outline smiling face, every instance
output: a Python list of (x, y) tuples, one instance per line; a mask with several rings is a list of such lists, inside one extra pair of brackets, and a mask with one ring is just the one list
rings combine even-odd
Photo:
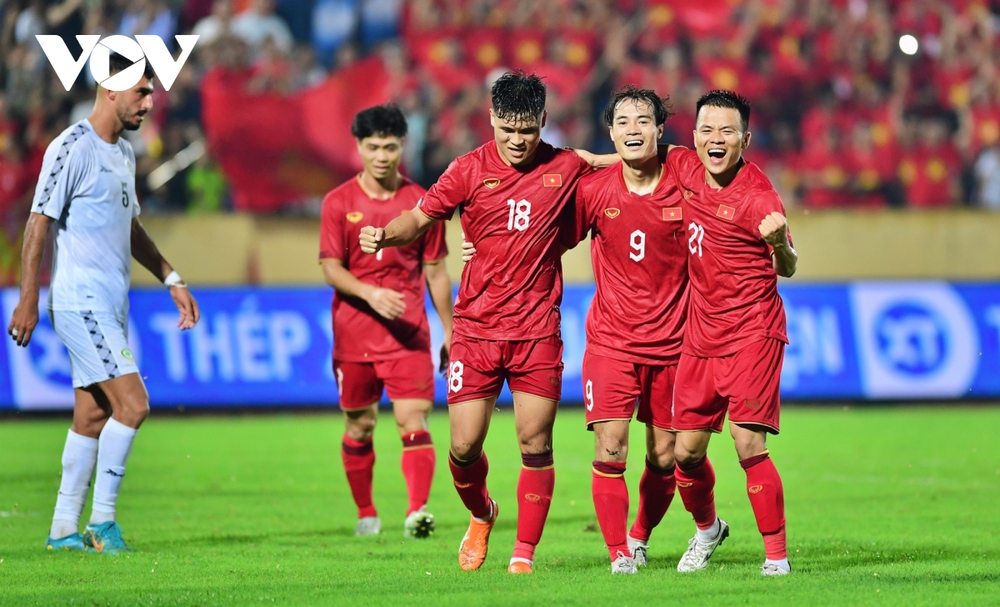
[(401, 160), (403, 147), (401, 138), (396, 136), (382, 136), (374, 135), (357, 141), (359, 152), (363, 160), (364, 171), (376, 180), (380, 180), (396, 175)]
[(663, 134), (663, 125), (656, 125), (653, 106), (649, 103), (641, 100), (625, 98), (615, 107), (613, 122), (609, 129), (610, 135), (613, 141), (617, 152), (626, 163), (645, 160), (657, 155), (657, 142)]
[(695, 149), (711, 177), (718, 182), (718, 178), (727, 176), (737, 168), (743, 151), (749, 144), (751, 136), (749, 131), (744, 131), (739, 111), (734, 108), (726, 108), (707, 105), (701, 107), (696, 120), (696, 128), (694, 132)]
[(495, 140), (500, 154), (505, 163), (514, 167), (527, 166), (533, 159), (534, 155), (541, 140), (540, 136), (541, 130), (545, 125), (546, 113), (544, 112), (536, 119), (530, 120), (516, 119), (512, 121), (497, 117), (491, 108), (490, 113), (491, 124), (494, 130)]

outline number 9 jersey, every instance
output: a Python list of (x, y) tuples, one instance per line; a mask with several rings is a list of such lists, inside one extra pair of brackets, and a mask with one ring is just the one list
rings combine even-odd
[(666, 167), (654, 191), (644, 196), (630, 192), (624, 180), (622, 162), (582, 179), (577, 189), (574, 224), (564, 235), (564, 244), (571, 248), (591, 234), (591, 258), (597, 288), (586, 322), (588, 353), (632, 363), (657, 365), (675, 364), (679, 358), (688, 300), (687, 257), (681, 195), (673, 175)]

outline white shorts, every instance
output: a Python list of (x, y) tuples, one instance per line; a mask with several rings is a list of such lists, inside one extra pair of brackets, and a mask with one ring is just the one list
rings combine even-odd
[(82, 388), (131, 373), (138, 373), (139, 370), (127, 343), (127, 326), (118, 320), (113, 314), (105, 312), (49, 310), (50, 318), (55, 331), (67, 348), (69, 353), (73, 388)]

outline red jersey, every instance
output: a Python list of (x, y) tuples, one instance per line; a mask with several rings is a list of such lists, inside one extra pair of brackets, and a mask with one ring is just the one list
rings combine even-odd
[(679, 357), (688, 301), (687, 248), (681, 195), (673, 175), (666, 169), (654, 191), (646, 196), (629, 192), (620, 163), (583, 179), (577, 189), (574, 225), (563, 244), (574, 246), (590, 234), (592, 263), (596, 286), (595, 296), (590, 305), (586, 326), (588, 352), (609, 358), (642, 364), (662, 364), (676, 361)]
[(771, 248), (761, 237), (758, 227), (764, 217), (773, 212), (786, 213), (782, 201), (764, 173), (754, 163), (746, 163), (729, 186), (717, 191), (706, 183), (706, 170), (695, 152), (684, 148), (671, 150), (667, 162), (677, 170), (677, 181), (686, 190), (684, 211), (689, 255), (690, 303), (683, 347), (684, 353), (699, 357), (717, 357), (729, 355), (756, 341), (771, 337), (787, 343), (785, 313), (777, 288), (777, 274), (773, 267)]
[(339, 259), (347, 270), (363, 282), (403, 293), (406, 310), (403, 315), (394, 320), (387, 320), (376, 312), (362, 299), (335, 292), (332, 306), (334, 341), (334, 359), (346, 362), (370, 362), (390, 360), (409, 356), (414, 352), (430, 350), (430, 334), (425, 308), (425, 286), (422, 263), (443, 259), (447, 254), (444, 224), (434, 225), (411, 245), (384, 249), (373, 255), (362, 253), (359, 243), (359, 232), (365, 225), (384, 226), (416, 205), (425, 189), (406, 178), (393, 198), (388, 200), (371, 199), (361, 186), (358, 178), (354, 178), (327, 194), (323, 202), (320, 235), (320, 259)]
[(562, 276), (560, 260), (560, 227), (577, 181), (591, 169), (577, 154), (540, 141), (533, 164), (524, 170), (503, 163), (495, 141), (491, 141), (456, 159), (424, 196), (418, 207), (431, 219), (446, 220), (459, 208), (465, 238), (476, 246), (476, 255), (464, 268), (454, 310), (454, 333), (481, 339), (508, 341), (539, 339), (560, 333), (559, 306), (562, 294)]

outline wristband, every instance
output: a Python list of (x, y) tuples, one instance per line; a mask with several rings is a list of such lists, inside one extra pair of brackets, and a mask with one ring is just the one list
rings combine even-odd
[(171, 271), (171, 273), (164, 279), (163, 284), (169, 288), (176, 287), (182, 288), (186, 288), (186, 286), (183, 282), (183, 280), (180, 276), (176, 271)]

